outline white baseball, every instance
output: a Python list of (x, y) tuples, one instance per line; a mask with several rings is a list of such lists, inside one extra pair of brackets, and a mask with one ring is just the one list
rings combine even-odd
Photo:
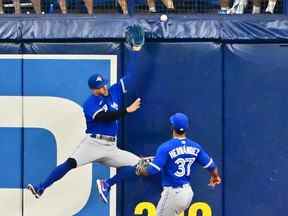
[(162, 14), (160, 17), (160, 19), (162, 22), (166, 22), (168, 20), (168, 16), (166, 14)]

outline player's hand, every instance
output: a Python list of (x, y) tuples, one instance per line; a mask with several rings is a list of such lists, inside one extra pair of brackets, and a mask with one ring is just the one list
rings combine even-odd
[(127, 112), (130, 113), (134, 112), (140, 108), (141, 104), (141, 99), (139, 98), (137, 98), (131, 105), (126, 108)]
[(208, 186), (215, 187), (217, 185), (221, 184), (222, 181), (220, 176), (212, 176), (209, 181), (209, 182)]

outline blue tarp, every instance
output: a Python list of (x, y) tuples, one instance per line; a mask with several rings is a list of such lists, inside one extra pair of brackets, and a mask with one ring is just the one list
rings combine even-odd
[(169, 15), (168, 22), (160, 22), (159, 15), (138, 15), (133, 17), (118, 15), (109, 15), (81, 16), (71, 15), (67, 16), (57, 15), (48, 16), (31, 16), (15, 17), (9, 16), (0, 18), (0, 39), (3, 40), (60, 40), (73, 40), (86, 39), (91, 40), (109, 38), (120, 39), (124, 37), (124, 32), (127, 26), (134, 23), (139, 23), (144, 27), (147, 34), (147, 38), (156, 39), (180, 39), (197, 40), (230, 41), (261, 41), (265, 40), (270, 41), (288, 41), (288, 16), (270, 16), (264, 15), (254, 16), (250, 15), (230, 16), (187, 15)]

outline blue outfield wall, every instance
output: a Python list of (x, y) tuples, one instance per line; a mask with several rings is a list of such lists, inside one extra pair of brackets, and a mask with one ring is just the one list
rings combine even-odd
[[(191, 119), (191, 129), (189, 132), (194, 139), (203, 144), (207, 150), (213, 154), (220, 167), (222, 166), (222, 96), (221, 45), (213, 43), (170, 43), (163, 42), (159, 43), (149, 43), (144, 47), (145, 56), (139, 64), (139, 68), (146, 71), (148, 83), (138, 93), (143, 97), (143, 109), (134, 115), (126, 119), (124, 128), (125, 134), (125, 144), (126, 148), (141, 155), (150, 155), (156, 152), (157, 146), (169, 138), (171, 134), (168, 122), (169, 116), (176, 112), (183, 112), (188, 114)], [(144, 201), (157, 203), (160, 195), (159, 178), (154, 180), (153, 178), (128, 184), (124, 188), (124, 197), (128, 212), (123, 215), (133, 215), (133, 210), (137, 204)], [(210, 205), (213, 210), (214, 215), (222, 215), (222, 193), (221, 186), (214, 191), (207, 187), (207, 174), (201, 169), (197, 168), (193, 177), (192, 182), (195, 194), (195, 202), (204, 201)], [(124, 70), (125, 72), (125, 65), (129, 65), (129, 61), (133, 61), (129, 56), (127, 50), (124, 54), (125, 59)], [(138, 188), (140, 189), (131, 191), (131, 188)], [(209, 58), (209, 64), (206, 63)]]
[[(112, 82), (126, 74), (132, 63), (137, 72), (145, 71), (146, 75), (135, 92), (130, 92), (124, 101), (126, 105), (138, 96), (143, 98), (143, 106), (140, 111), (126, 117), (122, 124), (118, 146), (142, 156), (153, 155), (158, 145), (170, 137), (168, 121), (169, 114), (179, 111), (187, 113), (191, 119), (190, 137), (202, 144), (215, 159), (224, 178), (221, 187), (212, 189), (207, 186), (209, 177), (203, 168), (196, 167), (191, 182), (195, 195), (193, 202), (189, 210), (183, 216), (239, 216), (245, 215), (258, 216), (267, 216), (282, 215), (288, 212), (286, 182), (288, 163), (287, 133), (288, 121), (285, 114), (288, 108), (287, 88), (288, 54), (288, 42), (275, 36), (281, 30), (281, 35), (286, 35), (286, 18), (281, 17), (270, 22), (282, 23), (276, 31), (268, 31), (271, 37), (262, 37), (263, 29), (256, 32), (241, 28), (243, 33), (234, 33), (230, 41), (192, 36), (189, 40), (181, 40), (181, 24), (176, 39), (149, 38), (141, 53), (141, 58), (134, 60), (120, 38), (98, 38), (93, 34), (95, 42), (74, 38), (48, 41), (37, 37), (42, 33), (34, 34), (36, 40), (3, 40), (0, 44), (0, 165), (3, 171), (0, 175), (0, 215), (31, 216), (68, 216), (72, 215), (83, 216), (97, 215), (106, 216), (155, 216), (155, 208), (160, 195), (159, 176), (123, 183), (117, 187), (117, 193), (112, 193), (112, 200), (108, 206), (100, 202), (96, 192), (95, 178), (106, 177), (113, 171), (95, 163), (74, 171), (46, 192), (42, 199), (36, 201), (22, 188), (29, 182), (35, 183), (42, 180), (50, 170), (72, 153), (84, 135), (84, 122), (80, 106), (89, 94), (86, 82), (91, 73), (99, 72)], [(241, 16), (236, 23), (229, 20), (231, 27), (221, 29), (226, 32), (239, 27), (256, 21), (251, 20), (241, 21)], [(109, 30), (102, 26), (99, 30), (89, 29), (98, 34)], [(242, 40), (244, 31), (253, 37)], [(56, 17), (51, 19), (50, 24), (57, 21)], [(192, 16), (190, 22), (197, 22)], [(205, 34), (209, 35), (209, 27)], [(147, 18), (147, 23), (153, 22)], [(124, 17), (122, 22), (128, 21)]]
[(246, 215), (278, 215), (287, 212), (287, 204), (288, 198), (285, 194), (287, 193), (285, 177), (287, 176), (284, 170), (287, 169), (288, 152), (288, 148), (285, 142), (287, 138), (287, 123), (286, 112), (288, 107), (287, 88), (287, 76), (288, 66), (287, 62), (288, 46), (283, 44), (250, 45), (244, 44), (232, 44), (226, 46), (224, 52), (226, 57), (224, 66), (225, 76), (225, 147), (225, 170), (226, 184), (225, 189), (226, 193), (226, 207), (227, 215), (237, 215), (237, 209), (242, 209), (241, 214)]

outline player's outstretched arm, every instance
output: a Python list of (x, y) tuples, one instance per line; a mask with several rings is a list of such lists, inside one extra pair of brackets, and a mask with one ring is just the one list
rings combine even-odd
[[(155, 158), (156, 157), (151, 156), (149, 157), (147, 157), (141, 158), (139, 162), (137, 163), (135, 171), (136, 171), (136, 175), (139, 176), (146, 176), (150, 175), (149, 170), (146, 169), (150, 166), (151, 166), (151, 164)], [(157, 169), (155, 173), (158, 172)]]
[(162, 146), (161, 145), (158, 149), (155, 157), (149, 157), (148, 160), (145, 160), (145, 158), (139, 161), (139, 162), (136, 167), (136, 175), (141, 176), (146, 176), (155, 175), (158, 173), (159, 173), (166, 163), (168, 155), (166, 149)]
[(150, 57), (146, 50), (141, 51), (137, 52), (129, 51), (127, 52), (126, 61), (125, 76), (121, 78), (120, 82), (122, 90), (123, 93), (127, 93), (134, 96), (141, 93), (142, 90), (147, 88), (148, 85), (149, 87), (149, 82), (153, 81), (151, 74), (153, 71), (153, 64), (149, 59)]
[(222, 180), (219, 173), (217, 168), (216, 168), (210, 171), (210, 173), (211, 177), (209, 181), (209, 184), (208, 185), (212, 187), (216, 187), (214, 186), (221, 184)]

